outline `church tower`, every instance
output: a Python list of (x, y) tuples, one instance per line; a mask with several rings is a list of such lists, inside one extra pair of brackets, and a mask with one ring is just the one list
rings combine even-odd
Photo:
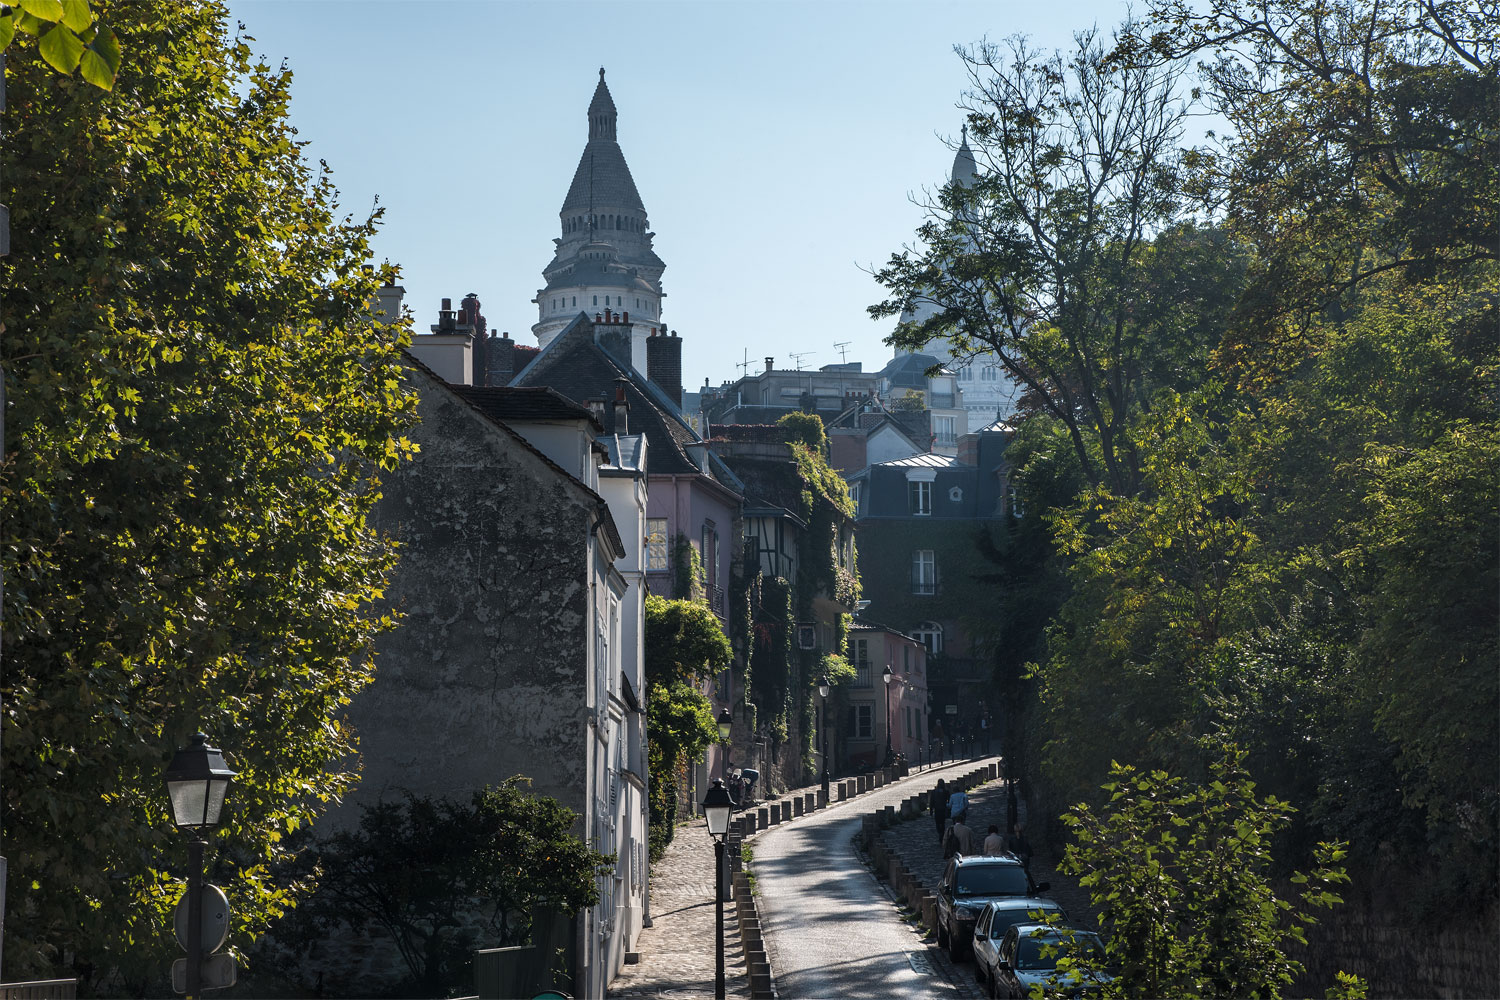
[(588, 139), (559, 214), (561, 235), (554, 240), (555, 255), (542, 274), (546, 283), (533, 301), (539, 309), (539, 321), (531, 328), (543, 348), (580, 314), (631, 327), (633, 367), (644, 374), (647, 370), (647, 341), (653, 334), (666, 332), (660, 320), (662, 293), (660, 281), (665, 265), (653, 250), (647, 213), (617, 140), (617, 110), (600, 68), (598, 84), (588, 108)]

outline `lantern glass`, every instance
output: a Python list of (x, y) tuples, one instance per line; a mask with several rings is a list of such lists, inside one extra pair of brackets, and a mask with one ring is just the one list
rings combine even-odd
[(821, 697), (826, 698), (830, 695), (831, 686), (826, 675), (818, 677), (818, 692)]
[(164, 777), (173, 811), (174, 823), (180, 827), (211, 827), (218, 824), (229, 784), (236, 775), (226, 764), (219, 750), (208, 745), (206, 735), (199, 733), (194, 736), (190, 746), (177, 750)]
[(702, 805), (709, 834), (716, 839), (720, 839), (727, 835), (733, 803), (721, 780), (716, 779), (705, 797)]
[(883, 680), (887, 685), (891, 683), (894, 677), (892, 669), (890, 665), (887, 665), (883, 672)]
[(732, 728), (732, 717), (728, 709), (723, 709), (716, 718), (718, 732), (721, 740), (725, 740), (729, 739)]

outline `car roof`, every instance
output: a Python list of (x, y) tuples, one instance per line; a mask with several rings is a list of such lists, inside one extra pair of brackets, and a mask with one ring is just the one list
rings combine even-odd
[(989, 855), (978, 855), (964, 856), (960, 854), (954, 856), (955, 864), (961, 866), (975, 864), (993, 864), (1011, 866), (1021, 866), (1020, 860), (1013, 856)]
[(1005, 897), (987, 902), (985, 906), (997, 909), (1046, 910), (1061, 910), (1063, 906), (1054, 900), (1042, 897)]

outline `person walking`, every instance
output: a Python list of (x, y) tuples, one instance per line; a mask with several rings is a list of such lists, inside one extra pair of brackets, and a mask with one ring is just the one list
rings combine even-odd
[(967, 796), (963, 789), (956, 789), (949, 797), (947, 809), (949, 815), (955, 823), (962, 822), (967, 818), (968, 805), (969, 805)]
[(940, 845), (943, 841), (948, 815), (948, 795), (945, 780), (939, 779), (936, 785), (929, 793), (928, 803), (935, 822), (937, 839)]
[(988, 856), (998, 856), (1005, 852), (1005, 839), (1001, 836), (997, 824), (989, 824), (988, 833), (983, 843), (983, 855)]
[(950, 833), (955, 842), (955, 853), (966, 856), (972, 856), (975, 852), (973, 831), (960, 819), (955, 819), (951, 829)]

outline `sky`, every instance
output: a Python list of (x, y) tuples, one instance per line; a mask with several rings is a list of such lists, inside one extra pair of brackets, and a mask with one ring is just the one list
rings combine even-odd
[(1114, 27), (1126, 14), (1125, 0), (947, 2), (860, 0), (450, 2), (446, 0), (231, 0), (230, 11), (273, 65), (285, 59), (294, 74), (291, 116), (310, 161), (327, 160), (347, 211), (361, 217), (378, 201), (385, 213), (373, 253), (398, 265), (419, 333), (436, 321), (441, 298), (477, 293), (490, 328), (534, 345), (535, 297), (559, 231), (559, 210), (587, 139), (586, 111), (602, 66), (619, 114), (618, 138), (656, 234), (654, 248), (666, 264), (662, 320), (682, 337), (685, 388), (730, 381), (774, 356), (776, 368), (814, 368), (847, 360), (877, 371), (893, 354), (882, 342), (894, 320), (872, 321), (865, 309), (884, 295), (869, 272), (911, 241), (923, 214), (913, 199), (945, 182), (963, 117), (955, 107), (969, 81), (953, 46), (1023, 34), (1043, 48), (1066, 48), (1079, 29)]

